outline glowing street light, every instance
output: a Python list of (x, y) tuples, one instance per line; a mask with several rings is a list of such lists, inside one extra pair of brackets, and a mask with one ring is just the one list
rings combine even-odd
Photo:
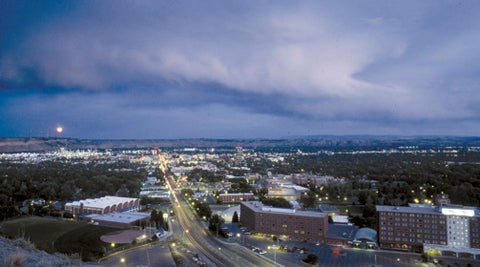
[(241, 240), (240, 241), (243, 246), (245, 243), (245, 235), (240, 234), (242, 233), (238, 233), (236, 234), (237, 240)]
[(273, 250), (274, 252), (274, 262), (276, 266), (276, 252), (279, 247), (280, 246), (274, 245), (272, 246), (268, 246), (267, 249), (269, 250)]
[(61, 126), (57, 126), (56, 128), (56, 132), (59, 134), (61, 134), (63, 131), (63, 127)]
[(184, 243), (185, 239), (185, 234), (187, 234), (188, 236), (189, 230), (187, 229), (183, 232), (183, 236), (182, 240)]
[(115, 243), (111, 242), (113, 243), (110, 244), (113, 249), (115, 247)]

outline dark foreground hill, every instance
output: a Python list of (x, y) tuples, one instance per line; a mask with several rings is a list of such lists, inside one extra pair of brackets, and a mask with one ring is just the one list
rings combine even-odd
[(10, 240), (0, 236), (0, 265), (3, 266), (72, 266), (79, 266), (72, 263), (71, 259), (63, 255), (54, 255), (35, 249), (33, 245), (29, 242), (22, 239)]

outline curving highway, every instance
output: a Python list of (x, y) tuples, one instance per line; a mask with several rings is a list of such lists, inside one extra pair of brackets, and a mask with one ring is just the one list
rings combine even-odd
[(170, 175), (166, 175), (167, 186), (169, 187), (173, 200), (174, 205), (173, 206), (179, 223), (187, 237), (196, 248), (218, 266), (239, 266), (243, 267), (252, 266), (275, 266), (273, 263), (257, 254), (256, 254), (245, 248), (238, 245), (226, 244), (214, 238), (202, 224), (199, 219), (194, 213), (179, 191), (175, 183)]

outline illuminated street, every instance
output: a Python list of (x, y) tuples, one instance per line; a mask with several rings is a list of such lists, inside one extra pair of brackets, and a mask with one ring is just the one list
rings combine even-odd
[(110, 257), (102, 263), (108, 266), (123, 266), (127, 267), (142, 266), (153, 266), (172, 267), (177, 266), (173, 260), (168, 246), (164, 245), (160, 243), (161, 244), (143, 246), (129, 251), (121, 252)]
[(274, 264), (268, 261), (248, 250), (237, 245), (226, 244), (215, 239), (200, 223), (197, 217), (193, 213), (186, 202), (180, 194), (171, 177), (168, 180), (168, 186), (171, 190), (175, 205), (174, 204), (174, 209), (180, 224), (184, 230), (185, 234), (195, 247), (203, 254), (219, 266), (231, 265), (236, 266), (274, 266)]

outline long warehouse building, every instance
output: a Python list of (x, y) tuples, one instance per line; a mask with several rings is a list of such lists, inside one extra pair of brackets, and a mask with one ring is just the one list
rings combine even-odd
[(88, 199), (71, 202), (65, 204), (65, 211), (70, 212), (75, 215), (84, 214), (105, 214), (115, 212), (131, 211), (135, 211), (139, 209), (140, 201), (138, 198), (133, 198), (113, 196), (107, 196), (99, 198), (93, 199)]

